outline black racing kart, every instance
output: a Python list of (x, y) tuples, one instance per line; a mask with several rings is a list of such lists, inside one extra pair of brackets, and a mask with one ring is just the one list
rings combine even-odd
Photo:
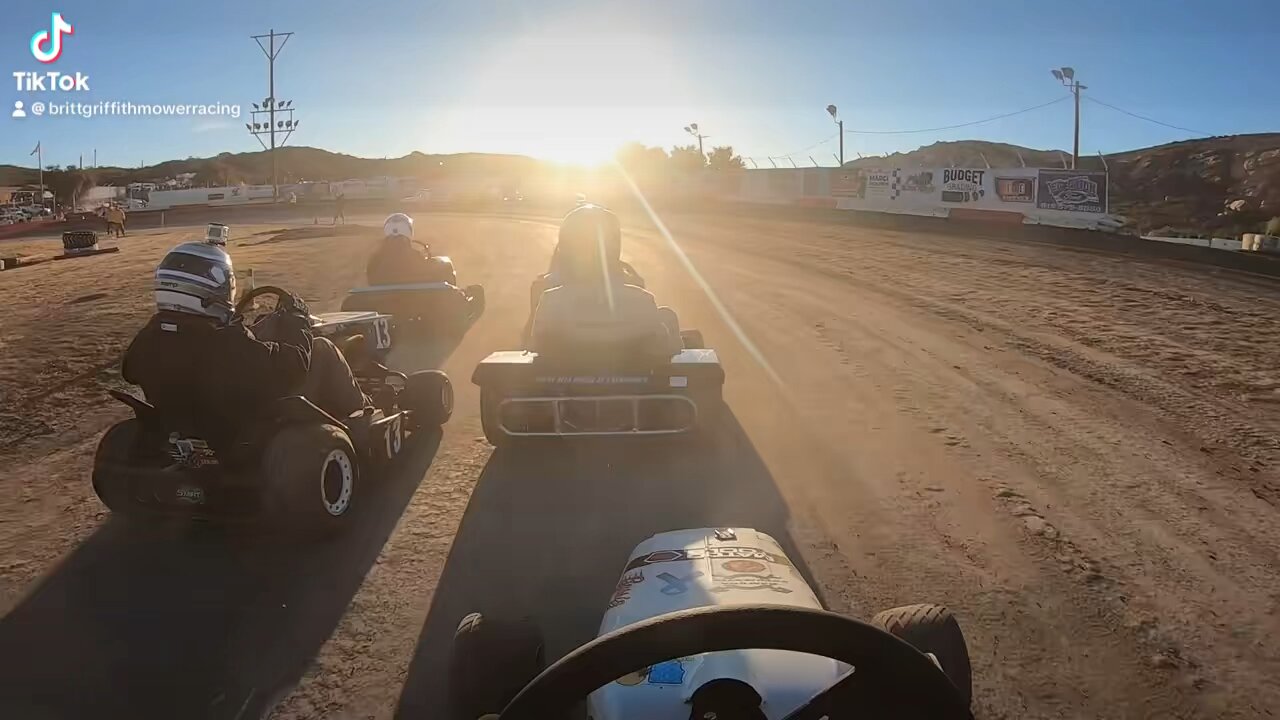
[(482, 314), (485, 308), (484, 288), (478, 284), (459, 288), (453, 263), (448, 256), (432, 256), (424, 243), (413, 241), (426, 257), (428, 270), (420, 282), (367, 286), (350, 290), (342, 305), (342, 311), (372, 311), (392, 316), (395, 329), (408, 335), (426, 338), (460, 338)]
[[(406, 374), (388, 370), (362, 349), (364, 335), (355, 335), (336, 345), (345, 349), (356, 379), (371, 405), (348, 417), (335, 418), (302, 396), (281, 397), (242, 424), (235, 436), (214, 442), (193, 429), (191, 419), (170, 416), (131, 394), (111, 390), (111, 395), (131, 408), (135, 416), (111, 426), (100, 440), (94, 460), (92, 486), (103, 503), (115, 513), (126, 516), (180, 516), (198, 520), (265, 521), (296, 531), (328, 533), (341, 530), (351, 521), (351, 509), (371, 488), (367, 481), (399, 455), (415, 435), (441, 427), (453, 413), (453, 388), (446, 374), (435, 369)], [(243, 297), (239, 307), (247, 307), (258, 296), (282, 291), (264, 286)]]

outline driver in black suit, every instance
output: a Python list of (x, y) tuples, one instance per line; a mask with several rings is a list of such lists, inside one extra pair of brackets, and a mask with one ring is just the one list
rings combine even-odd
[(133, 340), (123, 358), (122, 378), (142, 388), (148, 401), (165, 414), (182, 421), (214, 443), (231, 441), (243, 421), (277, 398), (300, 393), (334, 417), (342, 420), (367, 404), (342, 353), (329, 340), (312, 336), (308, 308), (299, 297), (285, 295), (268, 331), (272, 340), (262, 340), (234, 314), (235, 276), (230, 257), (222, 248), (206, 243), (190, 242), (177, 246), (166, 255), (155, 272), (156, 313)]

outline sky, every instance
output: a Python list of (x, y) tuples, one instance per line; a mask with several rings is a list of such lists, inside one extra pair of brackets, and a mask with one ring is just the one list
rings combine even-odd
[[(1277, 130), (1280, 100), (1270, 51), (1280, 14), (1276, 0), (1074, 0), (1053, 3), (1018, 0), (812, 0), (590, 0), (468, 0), (276, 0), (259, 3), (192, 3), (167, 0), (29, 0), (6, 6), (0, 27), (0, 164), (36, 165), (29, 152), (40, 142), (45, 165), (78, 163), (127, 166), (261, 149), (245, 127), (252, 104), (268, 96), (267, 60), (250, 35), (293, 31), (276, 64), (276, 98), (293, 102), (300, 128), (287, 142), (367, 157), (395, 157), (408, 153), (509, 152), (571, 162), (602, 162), (627, 140), (668, 147), (694, 141), (682, 128), (697, 122), (708, 146), (727, 145), (761, 165), (789, 154), (799, 165), (835, 165), (837, 130), (825, 107), (834, 103), (845, 124), (845, 158), (908, 150), (940, 140), (985, 139), (1048, 149), (1072, 149), (1072, 101), (1049, 69), (1070, 65), (1083, 85), (1081, 153), (1113, 152), (1205, 135)], [(53, 104), (110, 102), (241, 105), (241, 116), (83, 117), (51, 116)], [(87, 74), (87, 92), (21, 92), (12, 72)], [(47, 65), (33, 57), (31, 35), (50, 28), (53, 11), (73, 26), (58, 58)], [(854, 132), (926, 129), (980, 120), (1061, 99), (1055, 104), (992, 122), (950, 130), (903, 134)], [(17, 101), (48, 104), (45, 116), (10, 117)], [(1089, 101), (1089, 97), (1180, 128), (1164, 127)]]

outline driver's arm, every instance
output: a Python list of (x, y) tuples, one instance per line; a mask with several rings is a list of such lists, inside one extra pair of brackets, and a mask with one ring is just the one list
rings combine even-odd
[(297, 314), (283, 314), (277, 318), (274, 341), (260, 341), (243, 325), (235, 324), (219, 329), (220, 333), (226, 333), (227, 371), (236, 373), (258, 386), (268, 395), (288, 394), (296, 391), (306, 377), (311, 361), (312, 335), (308, 319)]

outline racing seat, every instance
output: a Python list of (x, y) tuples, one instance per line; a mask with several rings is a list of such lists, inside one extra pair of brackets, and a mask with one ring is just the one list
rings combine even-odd
[(535, 311), (531, 327), (531, 345), (541, 356), (575, 358), (588, 363), (602, 359), (614, 360), (636, 358), (669, 358), (682, 348), (676, 314), (668, 308), (658, 308), (651, 294), (637, 286), (621, 285), (614, 288), (612, 303), (605, 302), (602, 298), (579, 292), (574, 288), (559, 287), (545, 291)]

